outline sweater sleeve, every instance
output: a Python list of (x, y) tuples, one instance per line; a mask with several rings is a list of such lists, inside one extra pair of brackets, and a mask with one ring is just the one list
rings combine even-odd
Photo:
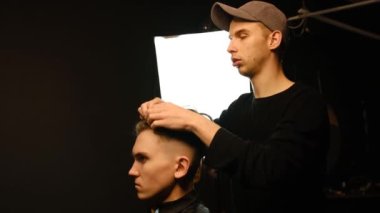
[[(244, 186), (251, 187), (261, 187), (281, 185), (284, 182), (310, 181), (310, 177), (318, 177), (324, 165), (325, 150), (328, 139), (328, 125), (327, 114), (325, 106), (321, 99), (316, 96), (310, 95), (299, 95), (286, 103), (282, 114), (273, 129), (264, 140), (251, 139), (244, 139), (224, 128), (219, 129), (213, 139), (208, 151), (206, 158), (206, 164), (216, 169), (237, 177)], [(240, 128), (251, 128), (248, 126), (244, 126)]]

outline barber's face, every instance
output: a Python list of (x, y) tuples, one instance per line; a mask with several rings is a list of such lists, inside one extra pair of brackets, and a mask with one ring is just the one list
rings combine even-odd
[(227, 51), (231, 54), (231, 58), (233, 65), (238, 68), (241, 75), (252, 78), (255, 75), (265, 66), (267, 58), (268, 58), (271, 51), (268, 46), (268, 36), (271, 32), (269, 30), (259, 23), (255, 22), (248, 22), (236, 19), (233, 19), (230, 24), (229, 35), (230, 33), (230, 42)]
[(136, 139), (132, 152), (135, 161), (129, 171), (129, 175), (133, 177), (138, 198), (142, 200), (151, 199), (158, 195), (170, 190), (173, 186), (175, 182), (174, 174), (175, 172), (175, 161), (172, 156), (167, 151), (160, 140), (162, 140), (159, 136), (155, 135), (152, 130), (147, 129), (140, 133)]

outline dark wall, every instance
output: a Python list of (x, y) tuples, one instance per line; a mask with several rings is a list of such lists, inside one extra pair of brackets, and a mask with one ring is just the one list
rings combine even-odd
[(87, 1), (2, 1), (0, 8), (0, 68), (1, 90), (0, 189), (0, 212), (139, 212), (143, 208), (136, 200), (132, 182), (127, 175), (131, 162), (130, 153), (133, 143), (132, 128), (137, 119), (137, 106), (143, 101), (159, 95), (153, 41), (153, 35), (157, 33), (184, 32), (195, 24), (196, 29), (197, 18), (205, 16), (184, 9), (193, 8), (200, 13), (208, 13), (209, 6), (186, 3), (169, 3), (162, 5), (157, 2), (151, 3), (147, 1)]
[[(132, 128), (138, 117), (136, 110), (140, 103), (159, 94), (153, 39), (153, 35), (169, 35), (201, 31), (203, 26), (209, 26), (209, 11), (213, 1), (143, 1), (25, 1), (1, 1), (0, 6), (0, 83), (1, 104), (0, 157), (0, 212), (141, 212), (144, 208), (136, 199), (131, 180), (127, 174), (131, 164), (130, 151), (133, 144)], [(293, 79), (305, 81), (320, 88), (336, 112), (342, 132), (343, 143), (341, 147), (343, 159), (337, 176), (339, 180), (355, 175), (376, 176), (379, 146), (373, 135), (378, 131), (378, 107), (375, 103), (376, 82), (374, 77), (377, 70), (378, 54), (370, 54), (377, 51), (380, 42), (315, 22), (310, 22), (310, 32), (293, 38), (286, 65)], [(290, 15), (294, 14), (300, 3), (290, 5), (282, 3), (283, 7)]]

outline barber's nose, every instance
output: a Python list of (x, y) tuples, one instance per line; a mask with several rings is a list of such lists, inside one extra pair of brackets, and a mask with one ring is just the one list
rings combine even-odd
[(227, 50), (228, 53), (231, 53), (236, 52), (236, 48), (233, 41), (231, 40), (229, 43)]

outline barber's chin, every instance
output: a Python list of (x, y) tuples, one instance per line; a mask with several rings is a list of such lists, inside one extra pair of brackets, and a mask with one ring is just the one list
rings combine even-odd
[(250, 77), (250, 73), (243, 69), (239, 68), (238, 70), (239, 70), (240, 75), (247, 77)]

